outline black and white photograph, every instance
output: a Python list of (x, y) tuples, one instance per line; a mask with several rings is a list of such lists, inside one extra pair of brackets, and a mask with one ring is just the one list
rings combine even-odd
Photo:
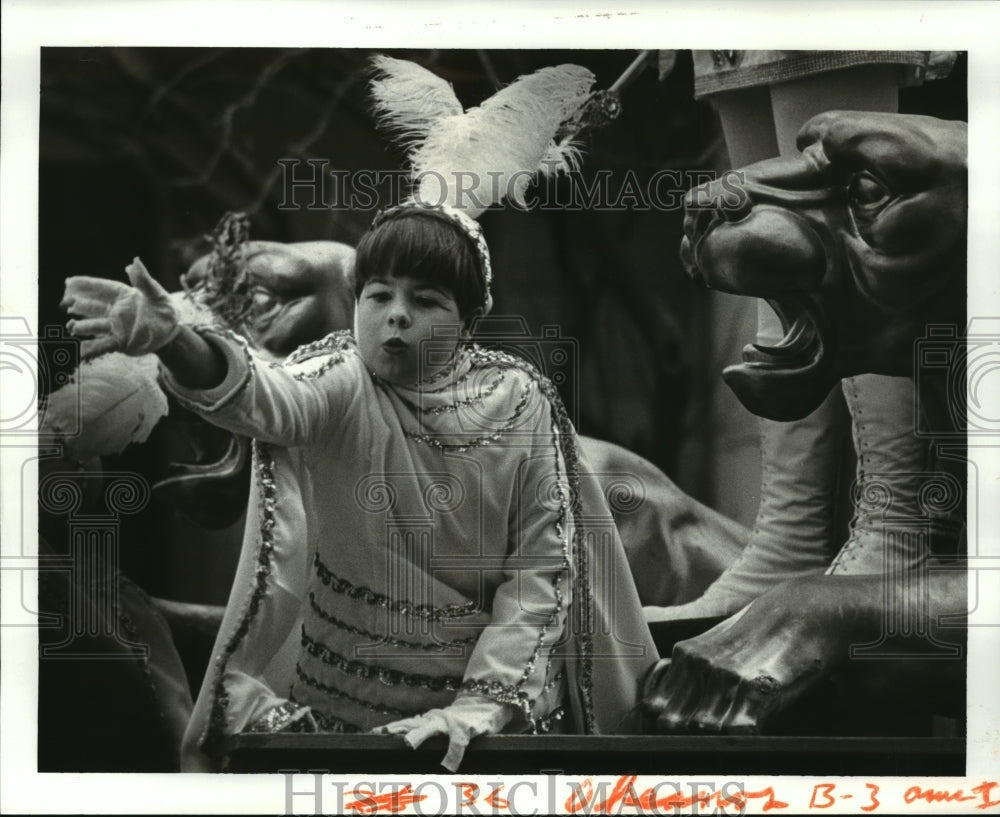
[(2, 704), (4, 813), (432, 813), (960, 813), (1000, 809), (1000, 719), (995, 680), (1000, 652), (1000, 557), (995, 490), (1000, 473), (1000, 303), (996, 278), (998, 62), (988, 36), (999, 15), (976, 3), (754, 4), (514, 5), (282, 3), (31, 3), (5, 0), (2, 178)]

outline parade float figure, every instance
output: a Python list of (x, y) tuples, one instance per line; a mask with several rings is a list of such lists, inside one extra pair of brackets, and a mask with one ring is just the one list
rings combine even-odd
[[(742, 200), (728, 201), (717, 181), (690, 194), (682, 257), (693, 276), (722, 291), (767, 299), (781, 320), (786, 336), (773, 345), (748, 345), (742, 364), (729, 367), (723, 375), (741, 402), (758, 416), (791, 422), (810, 414), (843, 379), (869, 372), (896, 377), (919, 377), (919, 402), (908, 404), (910, 435), (916, 426), (963, 434), (965, 419), (952, 413), (948, 390), (965, 379), (951, 371), (913, 372), (916, 344), (934, 324), (964, 326), (967, 200), (966, 124), (916, 116), (832, 111), (813, 117), (798, 134), (799, 155), (769, 159), (745, 168)], [(964, 662), (935, 660), (935, 645), (958, 658), (964, 633), (965, 575), (961, 553), (965, 463), (960, 454), (915, 471), (862, 475), (855, 484), (857, 514), (885, 533), (855, 554), (858, 542), (849, 542), (825, 575), (804, 576), (766, 591), (741, 612), (703, 635), (680, 644), (651, 677), (646, 702), (661, 731), (763, 731), (769, 718), (836, 667), (844, 667), (852, 645), (884, 644), (886, 651), (927, 657), (918, 670), (900, 661), (859, 662), (892, 697), (893, 708), (905, 708), (907, 697), (890, 678), (923, 671), (921, 688), (905, 685), (920, 703), (948, 701), (961, 710)], [(907, 535), (919, 521), (921, 536)]]
[[(862, 494), (887, 479), (891, 480), (895, 514), (918, 513), (921, 474), (936, 470), (933, 442), (915, 433), (913, 419), (914, 383), (908, 369), (903, 375), (865, 373), (847, 376), (804, 416), (766, 415), (759, 417), (760, 492), (742, 491), (719, 480), (719, 507), (759, 496), (747, 544), (740, 558), (693, 604), (648, 610), (651, 622), (732, 615), (767, 590), (787, 580), (824, 573), (835, 559), (838, 574), (867, 574), (883, 571), (882, 542), (887, 529), (879, 516), (860, 507), (845, 510), (845, 473), (852, 467)], [(709, 100), (719, 116), (732, 166), (738, 169), (778, 156), (797, 156), (796, 135), (813, 116), (832, 109), (896, 114), (900, 87), (948, 76), (956, 52), (894, 51), (693, 51), (695, 96)], [(726, 361), (749, 342), (781, 352), (787, 327), (768, 299), (733, 299), (722, 296), (709, 301), (720, 313), (715, 320), (729, 328), (730, 346), (719, 351)], [(723, 439), (745, 426), (746, 418), (738, 403), (723, 388), (714, 401)], [(943, 541), (955, 538), (955, 525), (940, 519), (930, 536)], [(729, 202), (728, 215), (735, 220), (741, 217), (741, 202)], [(719, 452), (729, 462), (740, 457), (738, 448)]]
[[(558, 728), (586, 733), (636, 730), (640, 678), (657, 658), (602, 488), (580, 453), (574, 431), (552, 385), (522, 360), (466, 344), (470, 323), (491, 308), (489, 254), (478, 225), (452, 194), (449, 205), (425, 206), (456, 191), (419, 188), (410, 202), (380, 214), (359, 245), (355, 266), (357, 302), (354, 333), (338, 332), (272, 366), (231, 335), (182, 325), (170, 298), (137, 260), (126, 269), (134, 287), (88, 278), (69, 278), (64, 303), (87, 356), (112, 350), (160, 356), (169, 392), (211, 422), (254, 438), (255, 490), (240, 565), (210, 668), (188, 729), (184, 765), (190, 769), (217, 767), (220, 738), (247, 730), (380, 731), (399, 734), (412, 746), (440, 732), (450, 737), (446, 768), (456, 769), (468, 740), (476, 734)], [(552, 134), (587, 98), (594, 77), (574, 65), (541, 70), (465, 114), (447, 84), (414, 65), (382, 58), (373, 91), (383, 121), (409, 138), (414, 171), (435, 167), (432, 183), (481, 166), (478, 204), (490, 204), (488, 168), (523, 177), (523, 185), (502, 191), (520, 197), (528, 181), (523, 170), (551, 163)]]

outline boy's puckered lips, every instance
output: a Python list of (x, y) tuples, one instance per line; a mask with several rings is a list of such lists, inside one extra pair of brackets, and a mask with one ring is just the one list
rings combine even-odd
[(391, 355), (398, 355), (404, 353), (409, 350), (409, 345), (399, 337), (392, 337), (382, 343), (382, 349), (387, 353)]

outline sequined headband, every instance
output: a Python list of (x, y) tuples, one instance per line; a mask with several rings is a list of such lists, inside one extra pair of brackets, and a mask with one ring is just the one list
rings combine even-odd
[(403, 210), (427, 210), (441, 213), (447, 217), (461, 229), (469, 238), (475, 246), (481, 263), (484, 291), (484, 314), (489, 312), (492, 305), (492, 296), (491, 292), (492, 272), (490, 253), (481, 227), (477, 221), (459, 209), (441, 204), (427, 204), (415, 200), (411, 200), (378, 212), (372, 222), (372, 227), (379, 225), (388, 214)]

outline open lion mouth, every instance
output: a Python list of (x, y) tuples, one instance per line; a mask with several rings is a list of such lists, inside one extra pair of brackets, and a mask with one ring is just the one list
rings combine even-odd
[(766, 369), (789, 370), (807, 368), (820, 363), (825, 351), (824, 336), (819, 326), (823, 315), (807, 295), (774, 297), (765, 299), (778, 316), (785, 336), (774, 346), (757, 343), (748, 344), (743, 350), (744, 365)]
[(751, 343), (743, 349), (742, 362), (725, 368), (722, 377), (746, 409), (759, 416), (778, 421), (800, 420), (820, 405), (836, 381), (837, 339), (825, 309), (831, 261), (831, 244), (824, 230), (802, 214), (768, 203), (753, 208), (736, 221), (727, 221), (715, 211), (687, 213), (680, 257), (689, 274), (709, 287), (730, 294), (765, 299), (780, 319), (783, 337), (775, 343)]
[(722, 376), (743, 405), (755, 415), (779, 421), (797, 420), (807, 415), (821, 403), (835, 381), (832, 349), (834, 345), (828, 322), (814, 294), (788, 294), (765, 298), (781, 319), (784, 335), (775, 345), (749, 344), (743, 349), (743, 363), (726, 367)]

